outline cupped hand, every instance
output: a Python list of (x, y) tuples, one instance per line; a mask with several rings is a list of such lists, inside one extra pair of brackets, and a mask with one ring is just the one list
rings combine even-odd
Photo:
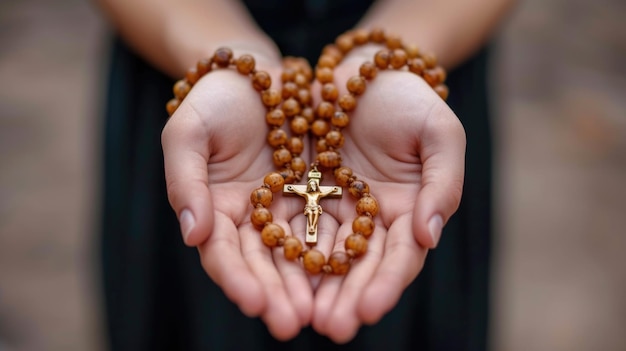
[[(198, 247), (203, 267), (214, 282), (218, 284), (227, 296), (248, 316), (260, 316), (277, 339), (288, 339), (297, 335), (302, 327), (310, 323), (313, 303), (313, 292), (308, 277), (299, 264), (285, 260), (280, 249), (271, 250), (262, 243), (259, 232), (250, 224), (250, 195), (252, 190), (262, 185), (264, 175), (273, 170), (272, 151), (266, 141), (268, 129), (265, 120), (265, 111), (259, 93), (253, 89), (250, 78), (243, 76), (232, 70), (214, 70), (197, 83), (165, 126), (162, 136), (168, 196), (173, 208), (178, 215), (184, 240), (187, 245)], [(291, 227), (304, 228), (301, 204), (294, 200), (278, 199), (277, 195), (271, 208), (275, 222), (282, 226), (291, 235)]]
[[(375, 218), (376, 228), (369, 240), (367, 254), (353, 262), (350, 272), (345, 276), (325, 276), (316, 291), (312, 324), (317, 331), (337, 342), (346, 342), (353, 338), (361, 325), (375, 323), (396, 305), (403, 291), (416, 277), (422, 268), (428, 249), (436, 246), (443, 226), (458, 207), (463, 186), (465, 143), (464, 129), (458, 119), (441, 98), (420, 77), (408, 72), (384, 71), (368, 84), (366, 92), (357, 99), (357, 109), (351, 113), (350, 125), (343, 130), (346, 141), (341, 151), (342, 164), (353, 169), (355, 175), (369, 184), (371, 193), (379, 202), (380, 212)], [(325, 214), (320, 219), (320, 249), (327, 254), (333, 251), (344, 251), (344, 239), (352, 233), (351, 224), (356, 215), (354, 199), (346, 196), (340, 201), (325, 201)], [(341, 89), (349, 77), (358, 74), (358, 67), (364, 61), (355, 59), (345, 62), (335, 70), (335, 81)]]

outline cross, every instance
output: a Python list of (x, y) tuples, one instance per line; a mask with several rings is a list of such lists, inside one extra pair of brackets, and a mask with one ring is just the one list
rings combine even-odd
[(307, 229), (305, 239), (306, 244), (310, 246), (316, 245), (317, 241), (317, 226), (319, 217), (322, 213), (322, 207), (318, 204), (323, 197), (338, 198), (342, 197), (342, 188), (339, 186), (320, 186), (319, 183), (322, 177), (322, 173), (318, 171), (315, 166), (308, 174), (308, 180), (307, 185), (294, 185), (290, 184), (284, 185), (283, 195), (297, 195), (306, 199), (306, 203), (304, 209), (304, 214), (307, 218)]

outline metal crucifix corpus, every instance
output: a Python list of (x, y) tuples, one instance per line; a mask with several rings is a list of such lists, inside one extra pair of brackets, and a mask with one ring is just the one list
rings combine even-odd
[(323, 197), (338, 198), (342, 197), (342, 188), (339, 186), (320, 186), (319, 183), (323, 175), (314, 167), (308, 174), (308, 180), (307, 185), (294, 185), (290, 184), (284, 185), (283, 193), (286, 195), (297, 195), (306, 199), (306, 203), (304, 209), (304, 214), (307, 218), (307, 229), (305, 239), (306, 244), (310, 246), (316, 245), (317, 241), (317, 230), (318, 220), (323, 211), (319, 202)]

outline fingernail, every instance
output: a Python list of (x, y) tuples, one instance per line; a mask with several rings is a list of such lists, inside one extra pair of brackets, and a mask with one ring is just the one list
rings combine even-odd
[(434, 245), (434, 247), (436, 247), (441, 236), (442, 229), (443, 227), (443, 221), (441, 216), (437, 214), (432, 217), (429, 222), (428, 225), (431, 237), (432, 237)]
[(181, 232), (185, 241), (187, 240), (187, 238), (193, 229), (195, 225), (195, 219), (191, 211), (187, 209), (185, 209), (181, 212), (180, 219)]

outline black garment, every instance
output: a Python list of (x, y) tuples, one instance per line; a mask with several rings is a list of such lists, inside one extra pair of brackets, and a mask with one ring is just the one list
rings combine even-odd
[[(460, 209), (447, 225), (438, 248), (429, 254), (423, 271), (404, 293), (398, 305), (376, 326), (362, 328), (356, 338), (347, 345), (339, 347), (307, 328), (294, 340), (284, 343), (273, 340), (260, 320), (246, 318), (223, 294), (201, 268), (196, 250), (183, 246), (176, 217), (167, 203), (160, 138), (160, 133), (166, 121), (165, 102), (171, 98), (172, 81), (137, 57), (119, 40), (115, 40), (113, 49), (107, 99), (103, 197), (102, 258), (107, 323), (111, 350), (147, 350), (331, 350), (342, 348), (349, 350), (485, 350), (487, 329), (491, 194), (491, 151), (486, 88), (486, 55), (484, 51), (450, 74), (448, 80), (451, 93), (448, 102), (464, 124), (468, 138), (466, 180)], [(367, 9), (368, 4), (361, 1), (306, 1), (248, 0), (247, 4), (263, 29), (275, 39), (284, 54), (315, 58), (325, 44), (332, 41), (336, 35), (352, 27)]]

